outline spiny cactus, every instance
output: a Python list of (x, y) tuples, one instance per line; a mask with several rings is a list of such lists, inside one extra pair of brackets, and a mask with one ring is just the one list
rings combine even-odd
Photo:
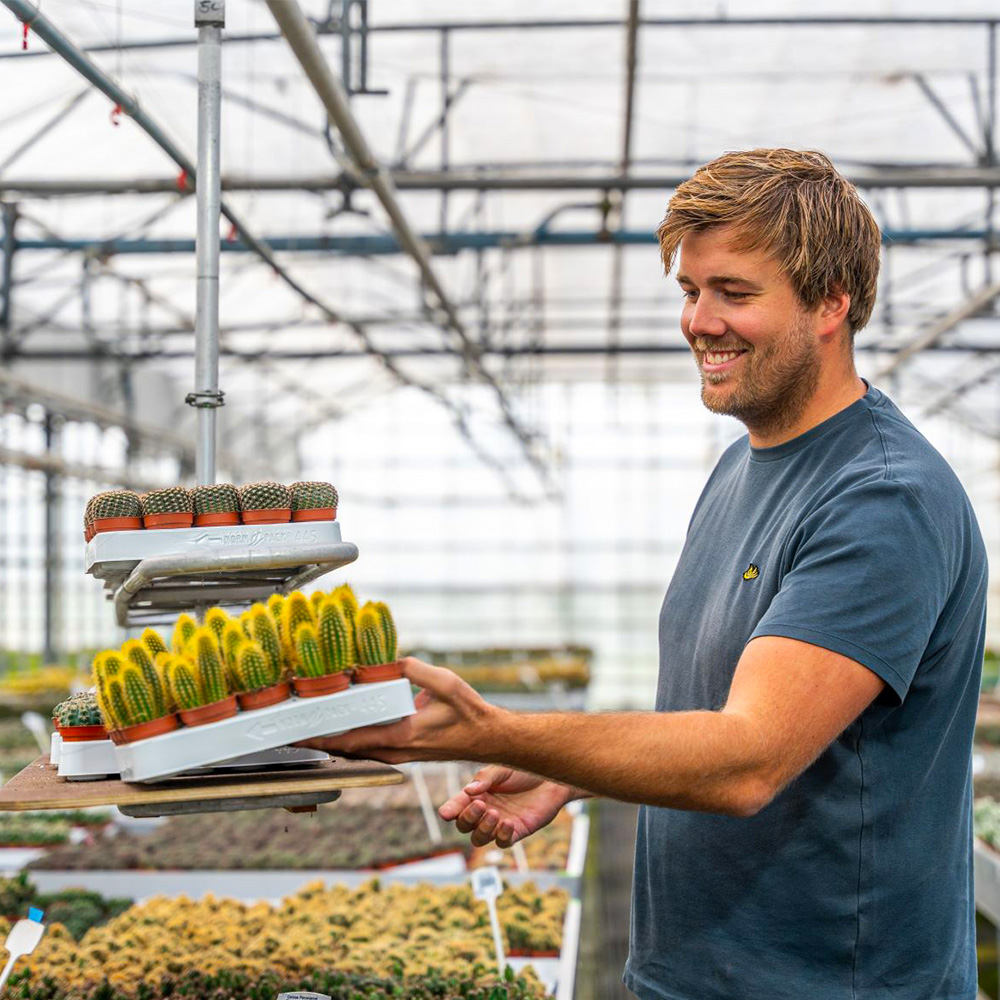
[(176, 621), (173, 633), (172, 642), (172, 648), (174, 653), (179, 654), (183, 654), (191, 640), (198, 627), (196, 621), (190, 616), (186, 614), (181, 614)]
[(192, 640), (192, 651), (195, 659), (200, 690), (205, 704), (210, 704), (223, 699), (229, 694), (225, 670), (216, 638), (212, 630), (207, 627), (201, 627), (196, 632)]
[(178, 707), (169, 684), (168, 677), (169, 664), (175, 657), (168, 651), (161, 651), (154, 656), (154, 666), (159, 677), (163, 694), (166, 712), (171, 713), (176, 712)]
[(277, 670), (280, 674), (283, 668), (282, 652), (277, 630), (272, 616), (264, 604), (257, 603), (250, 608), (251, 620), (251, 638), (262, 650), (268, 659), (272, 669)]
[(359, 663), (363, 665), (374, 665), (388, 662), (381, 622), (378, 613), (370, 602), (359, 610), (356, 627), (356, 639)]
[(215, 634), (220, 653), (224, 653), (223, 639), (223, 635), (226, 625), (233, 619), (221, 608), (216, 606), (211, 608), (205, 613), (204, 620), (204, 624)]
[(167, 651), (167, 647), (163, 639), (158, 632), (151, 628), (146, 628), (140, 636), (140, 641), (144, 644), (155, 662), (156, 657), (159, 653)]
[(153, 490), (142, 495), (141, 506), (143, 516), (147, 516), (168, 513), (193, 513), (193, 503), (190, 491), (183, 487), (177, 486)]
[(240, 626), (244, 633), (247, 639), (252, 641), (252, 629), (251, 625), (252, 619), (251, 611), (247, 610), (240, 614), (239, 621)]
[(166, 714), (166, 700), (161, 679), (147, 648), (140, 640), (128, 640), (122, 647), (122, 655), (139, 669), (149, 694), (153, 714), (150, 718), (159, 718)]
[(109, 710), (110, 720), (109, 729), (119, 729), (129, 724), (129, 713), (125, 699), (124, 690), (120, 673), (113, 676), (109, 676), (107, 681), (108, 699), (107, 706)]
[(331, 599), (327, 599), (320, 605), (318, 636), (321, 656), (324, 661), (324, 673), (334, 673), (341, 672), (353, 664), (353, 635), (339, 603)]
[(194, 513), (199, 514), (230, 513), (239, 511), (239, 495), (235, 485), (219, 484), (197, 486), (191, 490)]
[(179, 709), (183, 711), (194, 709), (204, 704), (197, 676), (197, 669), (193, 662), (185, 657), (172, 655), (166, 665), (166, 674), (169, 689)]
[(270, 662), (260, 647), (253, 643), (245, 642), (239, 649), (236, 671), (239, 682), (239, 690), (245, 692), (255, 691), (277, 684), (280, 679), (280, 672), (274, 670)]
[(71, 726), (98, 726), (103, 724), (102, 718), (95, 693), (90, 692), (75, 695), (56, 706), (53, 712), (53, 718), (57, 725), (62, 727)]
[(314, 612), (318, 619), (319, 610), (324, 601), (328, 599), (328, 593), (318, 590), (313, 592), (308, 596)]
[(338, 504), (338, 493), (334, 486), (328, 482), (314, 481), (301, 481), (291, 484), (290, 491), (293, 510), (299, 510), (329, 508), (336, 508)]
[(317, 677), (322, 676), (328, 672), (324, 664), (315, 627), (311, 622), (301, 622), (297, 628), (294, 641), (296, 655), (294, 668), (297, 675), (304, 677)]
[(282, 610), (282, 617), (281, 636), (290, 652), (299, 625), (305, 623), (316, 624), (311, 605), (307, 598), (298, 590), (288, 595), (284, 602)]
[(279, 641), (283, 647), (287, 644), (291, 642), (291, 637), (285, 634), (283, 630), (283, 612), (286, 599), (284, 595), (278, 593), (274, 593), (269, 596), (266, 602), (266, 606), (271, 614), (277, 630)]
[(354, 663), (360, 662), (357, 640), (357, 626), (358, 602), (353, 590), (348, 583), (337, 587), (330, 595), (333, 600), (337, 601), (340, 606), (350, 630), (352, 651), (350, 659)]
[(254, 510), (291, 508), (291, 493), (288, 487), (272, 481), (261, 481), (241, 486), (239, 492), (241, 509), (245, 512)]
[(121, 517), (139, 517), (141, 512), (139, 496), (134, 492), (126, 490), (112, 490), (99, 494), (92, 498), (92, 504), (90, 508), (91, 520)]
[(383, 602), (375, 602), (373, 606), (379, 618), (385, 650), (386, 662), (394, 662), (397, 657), (397, 632), (393, 618), (387, 604)]
[(129, 663), (123, 668), (120, 677), (126, 712), (124, 721), (126, 726), (130, 726), (151, 721), (158, 716), (155, 709), (152, 694), (144, 676), (141, 668), (133, 663)]

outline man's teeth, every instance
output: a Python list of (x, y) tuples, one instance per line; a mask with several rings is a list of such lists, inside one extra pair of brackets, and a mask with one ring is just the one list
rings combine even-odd
[(706, 362), (713, 365), (723, 364), (734, 359), (742, 353), (742, 351), (729, 351), (727, 352), (705, 352), (705, 358)]

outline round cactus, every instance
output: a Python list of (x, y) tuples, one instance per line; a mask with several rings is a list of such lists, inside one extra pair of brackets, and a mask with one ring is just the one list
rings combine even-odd
[(240, 508), (244, 511), (291, 508), (292, 502), (291, 492), (288, 487), (273, 481), (261, 481), (241, 486), (239, 490)]
[(397, 657), (397, 633), (394, 621), (388, 605), (383, 602), (375, 602), (374, 607), (380, 622), (386, 658), (386, 662), (394, 662)]
[(320, 648), (315, 626), (310, 622), (301, 622), (297, 628), (294, 641), (296, 654), (295, 671), (298, 676), (307, 677), (317, 677), (322, 676), (327, 672), (320, 652)]
[(320, 607), (318, 636), (325, 674), (342, 672), (353, 664), (353, 635), (338, 602), (328, 598)]
[(251, 607), (251, 638), (262, 650), (268, 659), (272, 669), (281, 673), (283, 668), (282, 652), (277, 630), (273, 618), (268, 610), (263, 604), (257, 603)]
[(73, 696), (60, 704), (53, 710), (53, 719), (58, 726), (97, 726), (103, 724), (102, 716), (99, 709), (96, 694), (92, 692), (85, 692)]
[(90, 509), (91, 520), (122, 517), (139, 517), (141, 513), (141, 506), (139, 497), (136, 493), (126, 490), (113, 490), (104, 492), (93, 497)]
[(153, 490), (142, 495), (141, 502), (141, 512), (143, 516), (171, 513), (193, 513), (193, 503), (191, 492), (184, 487), (177, 486)]
[(315, 481), (300, 481), (292, 484), (290, 488), (292, 510), (302, 510), (328, 508), (337, 508), (339, 499), (337, 491), (333, 485), (327, 482)]
[(195, 658), (200, 691), (204, 704), (210, 704), (225, 698), (229, 694), (225, 671), (214, 632), (209, 627), (200, 627), (192, 639), (192, 646)]
[(166, 701), (159, 674), (146, 646), (139, 640), (129, 640), (122, 646), (122, 653), (131, 664), (138, 668), (146, 686), (151, 704), (152, 718), (159, 718), (166, 714)]
[(255, 691), (278, 683), (280, 676), (272, 667), (268, 659), (261, 648), (255, 644), (247, 642), (239, 649), (236, 671), (239, 681), (239, 689), (244, 692)]
[(356, 640), (359, 663), (363, 665), (373, 665), (387, 662), (386, 652), (381, 623), (379, 616), (373, 605), (369, 603), (359, 610), (356, 625)]
[(230, 484), (214, 484), (194, 487), (191, 491), (194, 514), (232, 513), (240, 510), (238, 489)]
[(203, 703), (196, 675), (196, 669), (193, 663), (185, 657), (173, 656), (168, 663), (166, 672), (169, 689), (175, 702), (180, 710), (190, 710), (198, 707)]

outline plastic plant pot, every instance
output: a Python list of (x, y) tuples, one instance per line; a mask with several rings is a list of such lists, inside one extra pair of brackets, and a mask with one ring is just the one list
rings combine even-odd
[(119, 733), (121, 743), (133, 743), (145, 739), (165, 734), (178, 728), (178, 720), (176, 715), (170, 714), (156, 719), (123, 728)]
[(251, 710), (266, 707), (286, 700), (291, 694), (290, 684), (286, 681), (254, 691), (238, 693), (237, 697), (239, 705), (242, 710)]
[(144, 528), (149, 529), (186, 528), (192, 527), (193, 517), (192, 512), (167, 512), (158, 514), (144, 515), (143, 520)]
[(240, 525), (240, 514), (236, 511), (229, 511), (227, 512), (221, 512), (198, 514), (194, 514), (193, 526), (198, 527)]
[(111, 531), (134, 530), (141, 530), (143, 527), (142, 518), (138, 517), (111, 517), (107, 518), (98, 518), (93, 521), (91, 527), (91, 538), (94, 534)]
[(233, 694), (221, 700), (192, 709), (182, 710), (178, 713), (185, 726), (191, 727), (208, 724), (232, 717), (238, 712), (237, 696)]
[(291, 518), (292, 522), (304, 522), (313, 521), (336, 520), (337, 507), (328, 507), (326, 508), (318, 508), (298, 510), (292, 511)]
[(101, 725), (81, 725), (79, 726), (58, 726), (58, 731), (63, 740), (67, 742), (79, 742), (95, 740), (108, 740), (108, 731)]
[(402, 660), (398, 660), (390, 663), (367, 665), (358, 665), (353, 668), (355, 683), (359, 684), (374, 683), (403, 678)]
[(256, 524), (285, 523), (291, 521), (291, 508), (264, 508), (266, 509), (247, 510), (243, 510), (242, 516), (244, 524)]
[(326, 674), (316, 677), (292, 677), (292, 683), (299, 698), (315, 697), (329, 694), (347, 689), (351, 682), (350, 672), (345, 670), (337, 673)]

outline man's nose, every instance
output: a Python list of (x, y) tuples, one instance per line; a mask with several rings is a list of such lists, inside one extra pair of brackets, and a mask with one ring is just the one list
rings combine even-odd
[(697, 298), (691, 307), (688, 318), (688, 331), (693, 336), (721, 336), (727, 332), (727, 325), (711, 301), (711, 297), (703, 294)]

